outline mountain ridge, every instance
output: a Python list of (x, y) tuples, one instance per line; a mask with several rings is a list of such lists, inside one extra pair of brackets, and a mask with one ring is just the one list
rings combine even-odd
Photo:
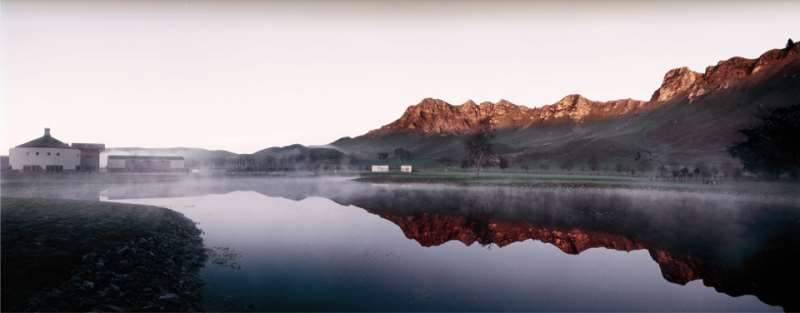
[(735, 169), (741, 165), (726, 152), (729, 146), (743, 139), (739, 130), (758, 124), (757, 113), (797, 104), (800, 97), (800, 44), (794, 43), (782, 49), (771, 49), (752, 59), (733, 57), (706, 68), (702, 74), (681, 66), (667, 71), (661, 84), (654, 92), (650, 100), (623, 99), (608, 101), (592, 101), (578, 94), (571, 94), (550, 105), (534, 108), (514, 104), (506, 100), (478, 104), (471, 100), (459, 105), (452, 105), (442, 100), (429, 98), (407, 108), (399, 119), (360, 136), (340, 138), (329, 145), (368, 163), (375, 161), (377, 157), (401, 148), (414, 155), (414, 164), (424, 167), (456, 166), (464, 155), (463, 137), (475, 131), (479, 122), (486, 118), (497, 133), (494, 142), (495, 152), (509, 160), (514, 167), (547, 169), (557, 167), (563, 170), (596, 168), (607, 171), (651, 171), (657, 168), (694, 168), (712, 165), (718, 169)]
[(478, 104), (471, 99), (459, 105), (453, 105), (441, 99), (425, 98), (417, 104), (408, 107), (400, 118), (379, 128), (368, 132), (363, 136), (376, 137), (398, 132), (411, 132), (425, 135), (446, 134), (465, 134), (474, 131), (480, 121), (488, 120), (495, 129), (529, 128), (539, 124), (568, 121), (580, 123), (590, 120), (616, 118), (637, 113), (660, 106), (668, 102), (686, 100), (692, 101), (706, 94), (735, 87), (742, 84), (752, 83), (769, 74), (786, 63), (796, 61), (800, 55), (800, 42), (782, 49), (771, 49), (754, 59), (739, 57), (733, 57), (706, 68), (704, 73), (695, 72), (686, 67), (677, 67), (666, 72), (661, 85), (653, 93), (649, 101), (627, 98), (605, 101), (593, 101), (579, 94), (570, 94), (551, 104), (538, 107), (527, 107), (502, 99), (495, 103), (487, 101)]

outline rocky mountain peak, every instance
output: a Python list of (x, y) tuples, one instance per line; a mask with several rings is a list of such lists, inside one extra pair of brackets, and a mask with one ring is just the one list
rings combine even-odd
[(437, 99), (428, 97), (420, 101), (417, 105), (411, 106), (410, 105), (409, 109), (415, 108), (432, 109), (439, 109), (448, 107), (450, 104), (440, 99)]
[(662, 85), (655, 91), (651, 98), (651, 101), (658, 102), (666, 101), (675, 97), (680, 94), (684, 93), (692, 87), (696, 81), (702, 79), (703, 74), (693, 71), (686, 67), (682, 67), (670, 70), (665, 74)]
[(401, 118), (379, 129), (371, 131), (366, 135), (375, 136), (399, 132), (410, 132), (424, 135), (439, 134), (464, 134), (472, 132), (484, 120), (488, 120), (493, 127), (499, 129), (528, 127), (535, 124), (554, 121), (567, 120), (578, 122), (593, 118), (603, 118), (626, 114), (643, 109), (645, 102), (631, 99), (627, 99), (604, 102), (592, 101), (576, 93), (565, 97), (553, 104), (543, 106), (539, 108), (531, 108), (515, 104), (503, 98), (496, 103), (487, 101), (477, 104), (472, 99), (456, 107), (442, 100), (430, 98), (426, 98), (417, 104), (409, 107)]
[(781, 49), (771, 49), (755, 59), (751, 59), (740, 57), (733, 57), (729, 59), (720, 61), (715, 66), (708, 66), (703, 73), (694, 72), (685, 67), (676, 68), (667, 72), (661, 86), (656, 90), (651, 98), (651, 102), (664, 102), (676, 99), (686, 98), (691, 101), (710, 92), (723, 89), (727, 89), (739, 84), (759, 79), (773, 70), (777, 69), (790, 62), (797, 62), (800, 57), (800, 43), (792, 43)]
[(791, 42), (785, 48), (769, 50), (756, 59), (736, 57), (721, 61), (705, 69), (703, 73), (693, 71), (686, 67), (675, 68), (667, 72), (660, 87), (655, 91), (649, 101), (642, 101), (631, 99), (622, 99), (603, 102), (590, 100), (578, 94), (570, 94), (552, 104), (534, 108), (514, 104), (508, 100), (502, 99), (495, 103), (487, 101), (477, 104), (471, 99), (458, 106), (454, 106), (440, 99), (427, 98), (408, 108), (401, 118), (379, 129), (371, 131), (368, 135), (381, 135), (396, 132), (409, 132), (426, 135), (437, 134), (464, 134), (474, 131), (476, 126), (483, 120), (489, 120), (494, 128), (524, 128), (543, 123), (560, 122), (582, 123), (589, 120), (616, 118), (656, 107), (670, 101), (691, 100), (719, 90), (724, 90), (745, 83), (754, 82), (782, 69), (792, 62), (800, 62), (800, 44)]
[(478, 106), (478, 104), (471, 99), (468, 100), (462, 104), (461, 103), (461, 107), (469, 108), (473, 108)]

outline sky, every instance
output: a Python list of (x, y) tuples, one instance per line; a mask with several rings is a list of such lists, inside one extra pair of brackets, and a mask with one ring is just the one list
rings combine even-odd
[(51, 127), (54, 137), (66, 142), (99, 142), (111, 147), (200, 147), (248, 154), (266, 147), (294, 144), (323, 145), (345, 136), (358, 136), (399, 118), (407, 107), (429, 96), (454, 103), (507, 100), (531, 107), (554, 103), (567, 94), (578, 93), (596, 101), (624, 98), (649, 99), (668, 69), (685, 66), (697, 71), (733, 56), (754, 58), (770, 48), (781, 48), (792, 34), (800, 40), (800, 1), (681, 2), (635, 1), (606, 2), (466, 1), (218, 1), (5, 1), (0, 2), (0, 152), (40, 136), (44, 127)]

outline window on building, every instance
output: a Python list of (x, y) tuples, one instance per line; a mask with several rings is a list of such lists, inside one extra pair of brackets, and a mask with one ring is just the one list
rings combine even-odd
[(47, 155), (50, 156), (52, 154), (49, 152), (47, 152)]
[(57, 151), (56, 156), (60, 156), (60, 152), (58, 152)]
[(40, 153), (38, 152), (34, 153), (38, 156)]

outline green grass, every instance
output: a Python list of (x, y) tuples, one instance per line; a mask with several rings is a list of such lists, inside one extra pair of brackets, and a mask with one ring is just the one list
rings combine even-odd
[(430, 171), (407, 173), (392, 172), (388, 173), (363, 173), (355, 180), (360, 182), (377, 183), (419, 183), (442, 184), (465, 186), (502, 186), (525, 187), (606, 188), (652, 189), (697, 192), (705, 192), (739, 194), (752, 194), (762, 196), (778, 195), (784, 197), (789, 196), (793, 197), (800, 194), (800, 184), (785, 182), (770, 182), (723, 180), (713, 184), (704, 184), (702, 180), (686, 180), (682, 181), (659, 179), (641, 176), (617, 176), (608, 174), (578, 173), (517, 172), (505, 172), (494, 170), (483, 172), (477, 178), (474, 171), (456, 170), (458, 171)]
[(407, 182), (451, 183), (473, 185), (471, 184), (484, 185), (508, 185), (555, 182), (600, 182), (617, 183), (649, 182), (649, 178), (643, 177), (593, 175), (580, 173), (576, 174), (541, 173), (521, 172), (507, 172), (487, 171), (481, 172), (480, 176), (476, 176), (474, 171), (462, 171), (431, 171), (407, 173), (364, 173), (357, 180), (361, 181), (376, 182), (396, 182), (398, 183)]

